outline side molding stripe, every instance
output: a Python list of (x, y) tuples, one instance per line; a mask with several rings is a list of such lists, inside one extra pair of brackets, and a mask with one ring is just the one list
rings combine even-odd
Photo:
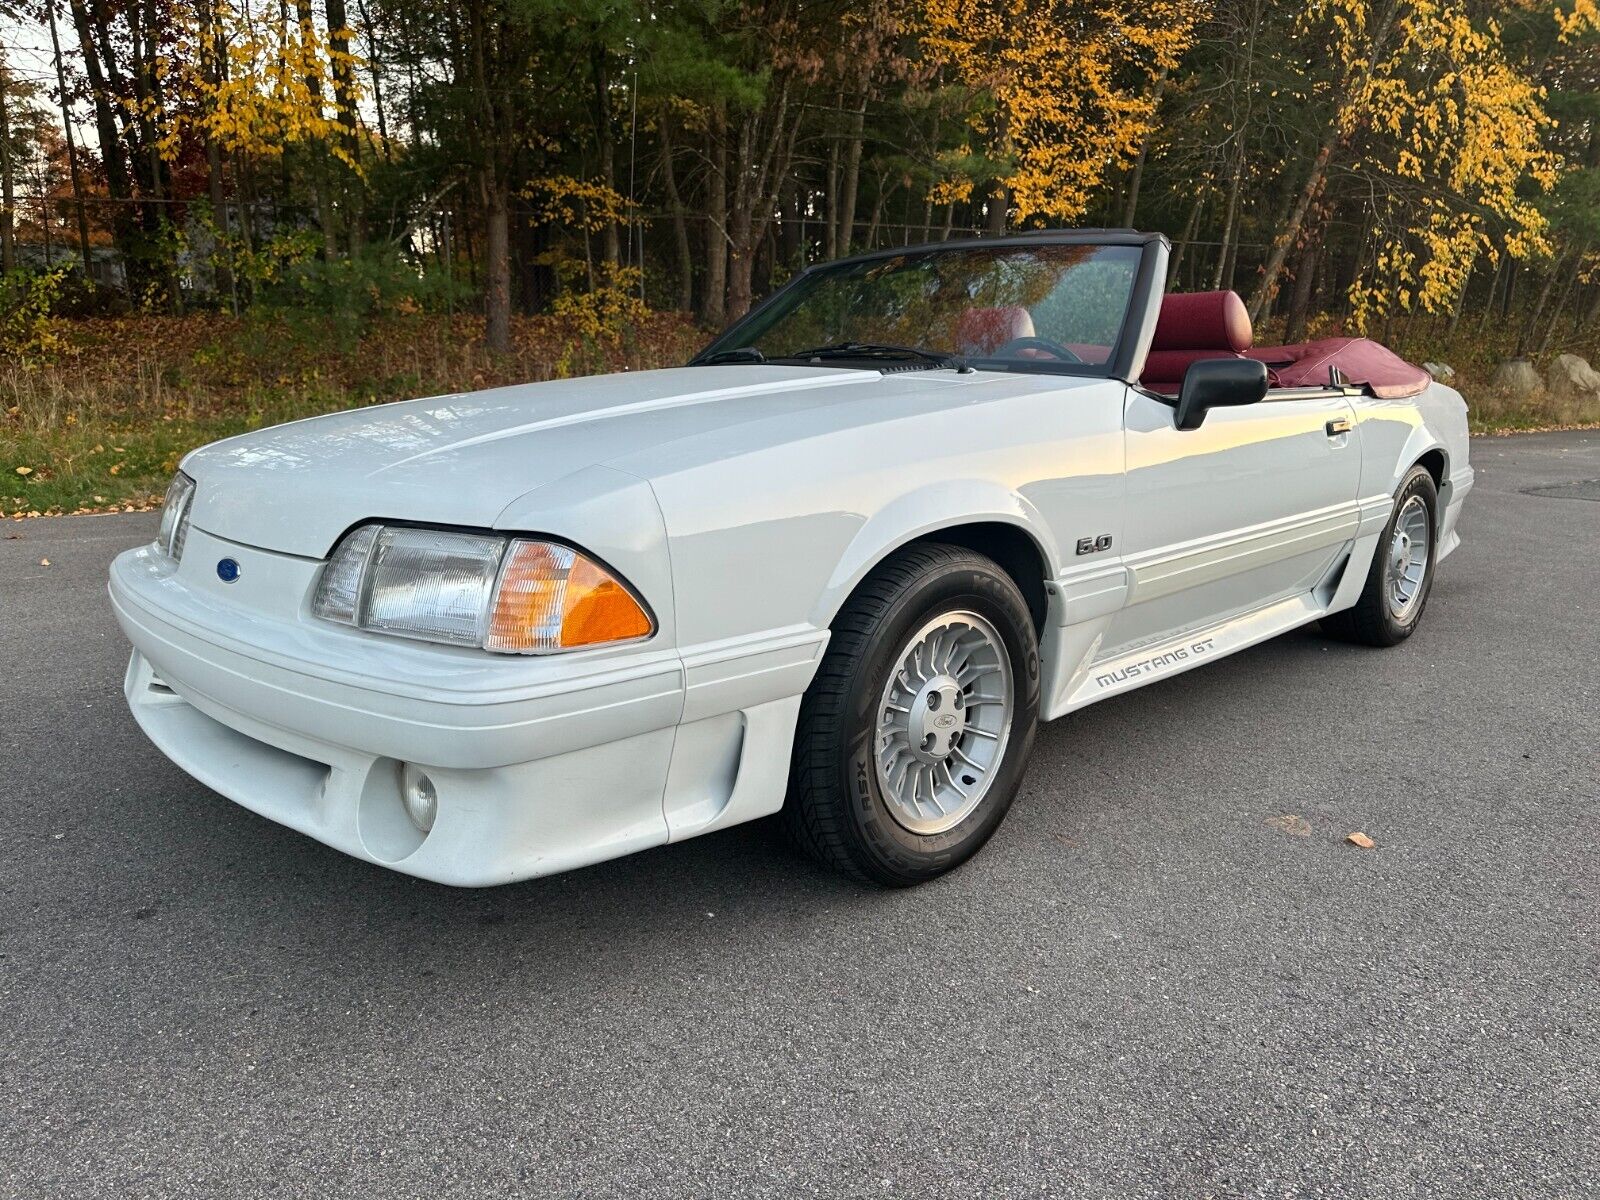
[(1284, 521), (1254, 527), (1197, 545), (1193, 543), (1158, 550), (1131, 558), (1127, 564), (1133, 579), (1129, 604), (1147, 601), (1352, 538), (1362, 523), (1363, 505), (1352, 502)]

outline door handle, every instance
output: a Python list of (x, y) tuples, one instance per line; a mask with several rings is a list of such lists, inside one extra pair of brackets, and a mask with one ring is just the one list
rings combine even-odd
[(1351, 431), (1352, 425), (1349, 419), (1341, 417), (1327, 421), (1325, 427), (1327, 436), (1331, 438), (1346, 434)]

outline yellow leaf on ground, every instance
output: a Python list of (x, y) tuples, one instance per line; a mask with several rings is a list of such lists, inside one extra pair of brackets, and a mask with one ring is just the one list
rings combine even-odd
[(1347, 842), (1359, 847), (1369, 849), (1375, 847), (1375, 843), (1369, 836), (1362, 832), (1357, 831), (1349, 834), (1346, 839)]
[(42, 558), (39, 565), (47, 567), (51, 565), (49, 558)]
[(33, 473), (33, 468), (26, 466), (20, 466), (15, 469), (15, 473), (21, 476), (27, 476)]

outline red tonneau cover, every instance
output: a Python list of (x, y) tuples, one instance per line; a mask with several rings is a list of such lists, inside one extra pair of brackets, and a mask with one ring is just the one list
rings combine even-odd
[(1430, 375), (1377, 343), (1363, 338), (1337, 337), (1278, 347), (1252, 347), (1252, 329), (1243, 300), (1230, 290), (1192, 293), (1168, 293), (1164, 298), (1141, 380), (1147, 388), (1169, 394), (1178, 393), (1188, 367), (1198, 360), (1218, 358), (1252, 358), (1267, 364), (1271, 388), (1326, 387), (1331, 383), (1331, 370), (1336, 367), (1343, 381), (1368, 388), (1378, 398), (1399, 398), (1421, 393), (1431, 381)]
[(1366, 387), (1378, 398), (1399, 398), (1415, 395), (1426, 389), (1432, 379), (1427, 371), (1404, 360), (1382, 345), (1365, 338), (1327, 338), (1288, 346), (1250, 348), (1243, 352), (1245, 356), (1267, 363), (1271, 374), (1272, 386), (1284, 388), (1329, 385), (1331, 368), (1337, 367), (1341, 375), (1352, 384)]

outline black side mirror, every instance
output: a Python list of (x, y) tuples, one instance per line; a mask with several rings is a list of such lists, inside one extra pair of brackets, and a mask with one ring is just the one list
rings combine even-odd
[(1253, 404), (1262, 400), (1268, 391), (1268, 374), (1266, 365), (1257, 359), (1198, 359), (1188, 367), (1182, 384), (1176, 411), (1176, 429), (1191, 430), (1200, 426), (1210, 408)]

